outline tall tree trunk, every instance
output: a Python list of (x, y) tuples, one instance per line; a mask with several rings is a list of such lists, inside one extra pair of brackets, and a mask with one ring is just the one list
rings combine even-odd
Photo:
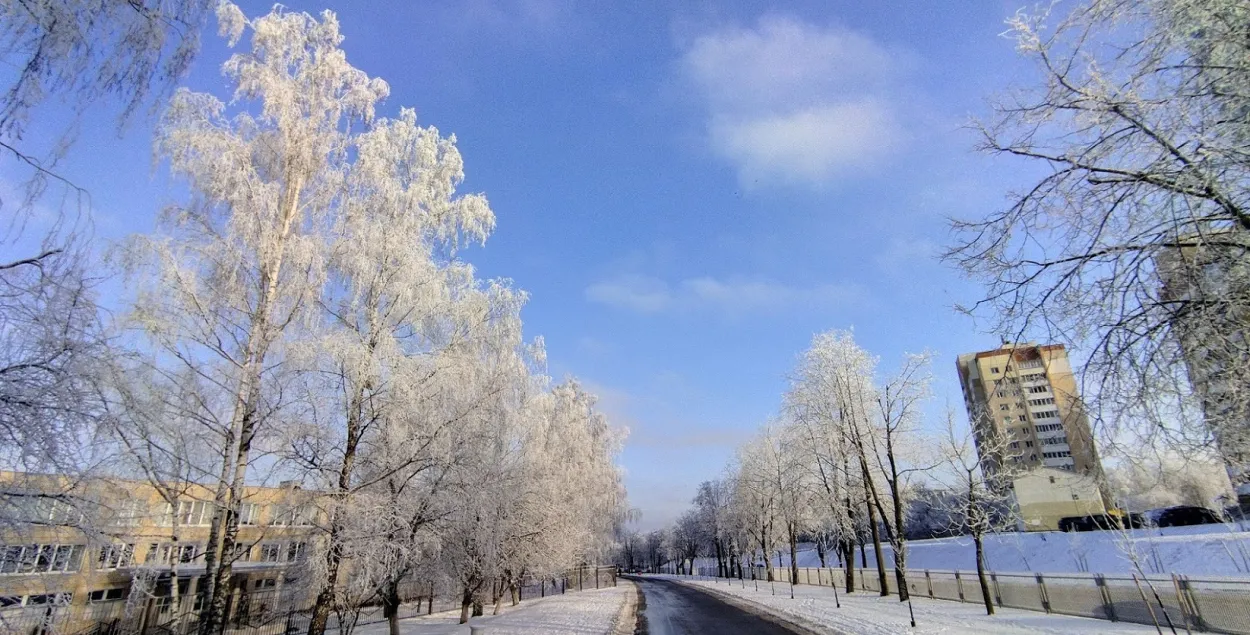
[(343, 554), (344, 511), (349, 503), (351, 491), (351, 483), (361, 430), (361, 409), (364, 399), (363, 387), (357, 389), (348, 403), (346, 441), (336, 490), (337, 498), (331, 510), (330, 527), (326, 557), (326, 571), (321, 583), (321, 588), (316, 598), (307, 635), (324, 635), (330, 611), (333, 605)]
[[(387, 582), (383, 597), (384, 616), (387, 618), (389, 635), (399, 635), (400, 631), (398, 621), (399, 609), (401, 605), (401, 599), (399, 593), (399, 581), (393, 578)], [(418, 596), (418, 612), (420, 608), (420, 602)]]
[[(215, 495), (215, 512), (206, 549), (206, 577), (209, 583), (206, 595), (208, 609), (201, 615), (200, 629), (201, 635), (221, 635), (225, 629), (227, 593), (232, 570), (232, 560), (226, 556), (234, 549), (238, 528), (237, 507), (244, 487), (250, 447), (258, 421), (256, 417), (260, 396), (260, 381), (268, 349), (274, 337), (270, 332), (272, 307), (277, 295), (285, 251), (298, 210), (298, 203), (304, 182), (304, 175), (289, 174), (281, 198), (282, 222), (270, 259), (260, 267), (260, 285), (256, 308), (249, 324), (243, 358), (240, 365), (242, 369), (231, 422), (232, 445), (237, 441), (235, 456), (230, 458), (228, 448), (223, 457), (222, 480)], [(234, 478), (227, 483), (232, 467)]]
[(471, 607), (473, 602), (474, 593), (467, 584), (462, 591), (461, 611), (459, 621), (460, 624), (464, 624), (469, 620)]
[(774, 572), (772, 562), (768, 554), (767, 535), (767, 529), (766, 525), (761, 525), (760, 543), (760, 547), (764, 557), (766, 569), (766, 573), (767, 581), (774, 581)]
[(845, 573), (846, 593), (854, 593), (855, 578), (854, 561), (854, 542), (848, 539), (842, 539), (839, 544), (842, 548), (846, 574)]
[[(888, 579), (883, 559), (883, 554), (875, 510), (866, 487), (865, 489), (865, 502), (876, 563), (881, 596), (887, 596), (889, 592), (888, 585)], [(863, 468), (865, 479), (869, 477), (865, 461)]]
[(797, 531), (796, 524), (792, 521), (787, 523), (788, 527), (788, 534), (790, 550), (790, 569), (791, 585), (798, 585), (797, 547)]
[(978, 579), (987, 615), (994, 615), (995, 611), (985, 571), (983, 546), (981, 534), (978, 532), (973, 534), (976, 554), (976, 562)]

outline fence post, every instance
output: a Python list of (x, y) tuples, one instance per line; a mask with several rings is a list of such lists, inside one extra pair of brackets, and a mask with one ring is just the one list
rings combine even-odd
[(1040, 603), (1046, 614), (1051, 613), (1051, 609), (1050, 602), (1044, 579), (1043, 574), (1039, 573), (1035, 573), (1035, 578), (1038, 585)]
[(1191, 582), (1188, 576), (1180, 575), (1178, 581), (1188, 605), (1195, 627), (1204, 631), (1208, 630), (1201, 612), (1201, 608), (1194, 595)]
[(1182, 596), (1177, 576), (1178, 575), (1172, 572), (1171, 576), (1176, 597), (1184, 625), (1188, 632), (1190, 628), (1190, 620), (1188, 608)]
[(959, 599), (961, 602), (965, 602), (964, 592), (962, 579), (959, 571), (956, 569), (954, 574), (956, 580)]
[(1104, 604), (1104, 607), (1110, 621), (1114, 622), (1118, 621), (1115, 611), (1115, 607), (1106, 584), (1105, 577), (1100, 574), (1095, 574), (1094, 579), (1099, 591)]
[(930, 598), (934, 597), (932, 582), (929, 569), (925, 569), (924, 574), (926, 582), (928, 594)]
[(1001, 607), (1003, 606), (1001, 598), (1001, 594), (998, 582), (996, 572), (990, 572), (991, 581), (993, 585), (994, 591), (994, 599), (997, 606)]

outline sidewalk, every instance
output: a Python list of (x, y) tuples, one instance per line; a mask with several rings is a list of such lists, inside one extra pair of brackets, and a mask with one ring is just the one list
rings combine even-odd
[(837, 609), (833, 590), (829, 587), (799, 585), (794, 587), (794, 600), (790, 596), (790, 585), (785, 582), (758, 582), (758, 592), (753, 581), (734, 581), (728, 585), (724, 579), (694, 579), (684, 576), (654, 575), (680, 581), (759, 605), (811, 628), (839, 634), (872, 635), (958, 633), (972, 635), (1071, 635), (1075, 633), (1144, 634), (1158, 633), (1154, 627), (996, 607), (996, 616), (986, 616), (982, 605), (920, 598), (913, 599), (917, 628), (910, 628), (907, 603), (899, 602), (896, 596), (883, 597), (861, 591), (851, 595), (839, 592), (841, 607)]
[[(617, 586), (525, 601), (515, 607), (509, 607), (506, 600), (499, 616), (489, 616), (491, 607), (487, 607), (487, 615), (471, 619), (470, 624), (485, 626), (487, 635), (610, 635), (618, 614), (628, 595), (635, 594), (634, 585), (622, 583)], [(468, 624), (457, 624), (460, 611), (449, 611), (428, 616), (406, 619), (399, 622), (401, 635), (467, 635), (470, 631)], [(388, 635), (388, 623), (382, 622), (360, 626), (353, 632), (357, 635)]]

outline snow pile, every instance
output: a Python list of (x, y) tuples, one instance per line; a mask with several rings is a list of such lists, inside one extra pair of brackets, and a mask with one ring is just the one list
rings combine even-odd
[(776, 596), (766, 583), (760, 583), (758, 592), (752, 582), (727, 584), (723, 581), (692, 581), (687, 578), (677, 578), (686, 583), (730, 595), (804, 624), (818, 625), (837, 632), (872, 635), (960, 633), (966, 635), (1069, 635), (1073, 633), (1092, 632), (1111, 634), (1136, 634), (1157, 633), (1154, 627), (1001, 608), (995, 616), (985, 616), (983, 605), (917, 598), (913, 602), (917, 628), (910, 628), (908, 606), (893, 596), (883, 597), (861, 593), (840, 595), (841, 608), (837, 608), (832, 588), (800, 585), (794, 588), (794, 599), (790, 598), (788, 585), (776, 584)]
[[(552, 596), (522, 603), (516, 607), (504, 607), (498, 616), (488, 615), (471, 619), (471, 624), (487, 626), (489, 635), (610, 635), (614, 627), (614, 622), (628, 594), (634, 593), (634, 585), (622, 583), (615, 587)], [(468, 624), (457, 624), (459, 611), (450, 611), (443, 613), (400, 621), (400, 632), (404, 635), (461, 635), (470, 633)], [(355, 629), (355, 635), (388, 635), (387, 623), (375, 623)]]

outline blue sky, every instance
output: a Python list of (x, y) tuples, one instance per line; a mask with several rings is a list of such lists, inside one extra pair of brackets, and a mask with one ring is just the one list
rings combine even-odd
[[(495, 236), (468, 255), (485, 277), (509, 277), (533, 295), (525, 314), (528, 334), (545, 336), (553, 376), (577, 375), (601, 395), (603, 409), (632, 432), (622, 458), (632, 503), (642, 511), (644, 529), (664, 524), (686, 507), (699, 481), (719, 475), (734, 448), (777, 409), (788, 369), (816, 331), (853, 327), (860, 342), (890, 365), (905, 351), (935, 350), (936, 407), (960, 403), (954, 371), (955, 354), (992, 347), (997, 339), (952, 307), (976, 298), (977, 288), (934, 258), (947, 242), (946, 216), (979, 216), (1002, 205), (1006, 192), (1027, 182), (1026, 166), (976, 154), (965, 123), (988, 110), (984, 101), (1030, 73), (1001, 34), (1019, 2), (889, 2), (669, 2), (591, 3), (538, 0), (475, 0), (464, 3), (330, 2), (340, 19), (349, 61), (392, 86), (383, 114), (414, 106), (422, 123), (456, 135), (467, 166), (466, 191), (484, 191), (499, 219)], [(89, 116), (65, 171), (91, 191), (99, 243), (151, 228), (156, 210), (183, 194), (151, 160), (150, 127), (141, 121), (119, 138), (108, 119)], [(224, 92), (218, 68), (229, 52), (212, 33), (187, 82), (193, 89)], [(319, 11), (328, 1), (287, 3), (292, 10)], [(250, 16), (268, 11), (267, 2), (243, 2)]]

